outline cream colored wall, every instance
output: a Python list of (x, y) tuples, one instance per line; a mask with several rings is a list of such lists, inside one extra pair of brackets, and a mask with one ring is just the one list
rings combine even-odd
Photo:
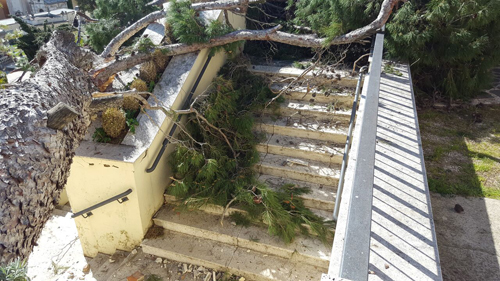
[(71, 173), (66, 187), (73, 214), (132, 188), (132, 193), (128, 195), (129, 200), (121, 204), (116, 201), (112, 202), (93, 211), (93, 215), (87, 218), (80, 216), (74, 219), (85, 255), (93, 258), (98, 252), (113, 254), (117, 249), (129, 251), (139, 244), (145, 234), (141, 225), (141, 218), (138, 210), (140, 209), (138, 197), (140, 192), (136, 186), (134, 168), (132, 163), (75, 156), (71, 168)]
[[(74, 213), (82, 210), (127, 190), (130, 188), (134, 191), (129, 195), (129, 201), (122, 204), (113, 202), (93, 211), (94, 215), (85, 219), (81, 216), (75, 219), (85, 256), (94, 257), (98, 252), (113, 254), (116, 249), (129, 250), (140, 244), (147, 230), (152, 224), (152, 215), (163, 205), (163, 193), (170, 183), (170, 168), (168, 164), (169, 155), (175, 149), (175, 145), (169, 145), (155, 171), (147, 174), (145, 170), (151, 166), (159, 151), (165, 136), (162, 132), (168, 133), (173, 125), (168, 118), (162, 123), (160, 133), (156, 135), (150, 147), (132, 163), (77, 156), (75, 156), (66, 188), (66, 193)], [(208, 57), (208, 50), (201, 50), (193, 66), (171, 109), (181, 109), (199, 74)], [(225, 54), (219, 52), (211, 60), (195, 92), (195, 97), (207, 89), (225, 61)], [(232, 25), (236, 28), (245, 28), (245, 18), (230, 13), (229, 18)], [(64, 202), (64, 192), (59, 202)], [(219, 20), (223, 18), (222, 13)]]
[[(165, 189), (170, 183), (170, 171), (168, 163), (168, 156), (173, 150), (173, 145), (169, 145), (163, 155), (154, 172), (150, 173), (146, 173), (146, 169), (150, 168), (158, 154), (163, 142), (165, 135), (169, 133), (173, 124), (169, 118), (166, 118), (161, 127), (161, 131), (155, 137), (150, 147), (134, 164), (136, 172), (135, 177), (136, 184), (140, 189), (139, 197), (140, 205), (140, 211), (143, 229), (146, 230), (152, 225), (151, 217), (162, 205), (164, 201), (163, 196)], [(205, 61), (207, 52), (203, 49), (197, 57), (187, 78), (171, 108), (175, 110), (182, 108), (183, 104), (192, 88)]]
[[(171, 170), (168, 164), (169, 155), (175, 150), (175, 145), (168, 145), (155, 171), (149, 174), (145, 172), (153, 163), (160, 149), (165, 136), (160, 133), (155, 138), (150, 148), (147, 152), (140, 157), (134, 164), (136, 172), (136, 184), (140, 189), (139, 198), (141, 209), (142, 226), (145, 232), (152, 224), (151, 216), (163, 205), (163, 194), (165, 190), (171, 183)], [(204, 65), (208, 57), (208, 50), (201, 50), (182, 89), (172, 107), (173, 110), (181, 109)], [(205, 91), (210, 85), (212, 81), (225, 61), (226, 57), (225, 53), (217, 53), (211, 60), (194, 94), (195, 97)], [(229, 12), (228, 18), (234, 28), (240, 29), (245, 28), (245, 18)], [(167, 118), (161, 126), (161, 131), (168, 133), (174, 124)], [(219, 20), (223, 19), (222, 12)]]

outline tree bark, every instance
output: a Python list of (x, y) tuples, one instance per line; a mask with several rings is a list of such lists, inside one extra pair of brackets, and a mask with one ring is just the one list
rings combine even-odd
[[(3, 90), (0, 96), (0, 218), (0, 262), (7, 262), (16, 257), (27, 258), (36, 242), (45, 223), (49, 218), (69, 175), (69, 169), (75, 149), (85, 134), (90, 122), (86, 109), (90, 103), (94, 86), (88, 72), (91, 62), (95, 60), (95, 56), (77, 47), (72, 34), (55, 32), (52, 38), (39, 54), (39, 61), (44, 64), (34, 77), (22, 83)], [(60, 102), (68, 104), (78, 112), (79, 116), (62, 130), (55, 130), (47, 127), (47, 111)]]
[[(140, 53), (122, 60), (104, 64), (102, 57), (78, 47), (74, 42), (74, 35), (56, 30), (51, 39), (37, 55), (37, 61), (41, 67), (34, 77), (19, 84), (10, 85), (3, 90), (0, 96), (0, 203), (0, 263), (11, 261), (16, 257), (27, 258), (38, 238), (45, 223), (49, 218), (69, 175), (69, 170), (75, 150), (85, 134), (90, 124), (89, 111), (93, 93), (114, 74), (151, 59), (151, 54)], [(335, 44), (344, 44), (359, 40), (367, 36), (384, 25), (398, 0), (384, 0), (379, 16), (371, 24), (329, 41), (310, 35), (295, 35), (279, 31), (280, 26), (264, 30), (240, 30), (213, 39), (209, 42), (189, 45), (185, 44), (173, 44), (161, 47), (171, 56), (193, 52), (242, 40), (269, 40), (298, 46), (320, 48)], [(47, 127), (47, 111), (60, 102), (64, 103), (73, 109), (79, 115), (62, 129), (57, 130)], [(243, 3), (256, 2), (251, 0), (236, 0), (234, 1), (193, 4), (196, 9), (203, 10), (213, 6), (222, 9)], [(115, 52), (123, 42), (124, 38), (139, 31), (149, 19), (135, 25), (123, 38), (114, 40), (110, 53)]]

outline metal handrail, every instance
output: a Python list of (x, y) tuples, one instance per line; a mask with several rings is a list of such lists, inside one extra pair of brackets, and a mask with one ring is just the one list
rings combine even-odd
[[(146, 173), (151, 173), (155, 170), (169, 143), (169, 138), (173, 136), (177, 128), (177, 124), (174, 123), (169, 133), (169, 137), (165, 138), (159, 151), (151, 167), (146, 169)], [(187, 98), (186, 99), (182, 109), (189, 109), (191, 102), (193, 96), (211, 60), (212, 56), (209, 55), (196, 80)], [(177, 118), (177, 122), (179, 122), (181, 118), (180, 114)]]
[(361, 86), (361, 81), (363, 80), (363, 76), (368, 66), (364, 66), (360, 69), (355, 94), (355, 96), (352, 108), (349, 126), (343, 157), (337, 191), (337, 194), (334, 208), (333, 219), (335, 221), (337, 221), (340, 205), (342, 192), (343, 190), (343, 185), (347, 163), (349, 150), (350, 149), (352, 134), (357, 108), (357, 104), (359, 97)]
[(369, 69), (369, 78), (367, 84), (365, 105), (361, 122), (360, 133), (363, 137), (359, 140), (354, 168), (355, 176), (352, 183), (352, 189), (349, 200), (350, 204), (347, 213), (345, 236), (343, 240), (343, 250), (341, 255), (339, 271), (339, 277), (351, 280), (361, 281), (368, 279), (369, 254), (370, 249), (371, 227), (374, 175), (375, 154), (377, 127), (380, 80), (382, 68), (382, 62), (384, 34), (383, 29), (375, 35), (375, 39), (372, 58)]
[(129, 200), (127, 196), (131, 193), (132, 193), (132, 189), (128, 189), (128, 190), (122, 193), (103, 201), (83, 210), (73, 214), (71, 217), (72, 219), (81, 215), (85, 218), (86, 218), (93, 215), (92, 211), (98, 208), (108, 204), (116, 200), (117, 202), (121, 204)]

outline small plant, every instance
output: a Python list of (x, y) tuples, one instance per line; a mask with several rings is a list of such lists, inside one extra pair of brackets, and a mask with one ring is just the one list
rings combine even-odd
[(128, 110), (126, 110), (126, 124), (128, 127), (130, 132), (135, 134), (135, 129), (139, 124), (135, 116), (136, 115), (136, 111)]
[(27, 275), (27, 266), (26, 261), (21, 261), (19, 258), (14, 261), (4, 266), (0, 266), (0, 280), (4, 281), (29, 281), (30, 279)]
[(157, 76), (157, 68), (156, 64), (152, 61), (148, 61), (150, 62), (143, 63), (140, 67), (139, 73), (139, 77), (147, 83), (149, 83), (154, 82)]
[(123, 99), (123, 108), (126, 112), (129, 111), (135, 112), (140, 109), (141, 106), (139, 101), (135, 98), (130, 96), (128, 96)]
[(123, 132), (126, 127), (126, 118), (124, 113), (122, 110), (115, 108), (108, 108), (102, 115), (102, 122), (103, 128), (107, 135), (113, 138), (117, 137)]
[(402, 76), (402, 74), (399, 70), (395, 69), (394, 68), (392, 64), (388, 63), (384, 65), (384, 72), (388, 74), (393, 74), (398, 76)]
[(148, 92), (152, 93), (154, 91), (155, 85), (156, 85), (154, 81), (152, 81), (149, 83)]
[(111, 141), (111, 137), (108, 136), (102, 127), (98, 128), (97, 127), (92, 137), (93, 141), (94, 141), (102, 143), (107, 143)]
[(144, 92), (148, 91), (148, 87), (145, 81), (139, 78), (137, 78), (131, 83), (130, 88), (133, 89), (137, 90), (139, 92)]
[(301, 69), (305, 69), (311, 66), (313, 64), (309, 62), (305, 63), (300, 62), (296, 61), (294, 61), (292, 65), (293, 67)]
[(150, 52), (151, 49), (155, 47), (154, 43), (150, 40), (152, 39), (142, 37), (139, 40), (136, 47), (138, 52), (141, 53), (146, 53)]

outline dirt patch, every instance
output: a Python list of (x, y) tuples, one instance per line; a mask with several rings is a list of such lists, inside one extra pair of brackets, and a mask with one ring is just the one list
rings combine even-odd
[(164, 228), (156, 225), (152, 225), (154, 226), (150, 227), (146, 234), (144, 238), (147, 239), (152, 239), (162, 237), (164, 234)]

